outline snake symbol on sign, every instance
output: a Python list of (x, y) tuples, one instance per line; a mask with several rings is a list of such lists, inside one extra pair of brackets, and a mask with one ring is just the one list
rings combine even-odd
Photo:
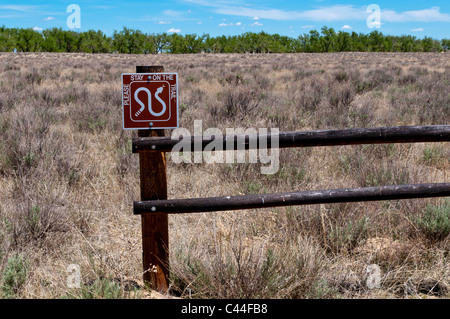
[(138, 93), (142, 91), (146, 91), (148, 98), (148, 107), (149, 111), (153, 116), (158, 117), (162, 115), (166, 112), (166, 104), (159, 96), (162, 92), (164, 88), (164, 85), (157, 89), (155, 93), (155, 97), (161, 104), (163, 108), (160, 112), (154, 112), (152, 108), (151, 100), (152, 94), (151, 96), (151, 92), (148, 88), (142, 87), (138, 88), (134, 93), (134, 97), (137, 102), (141, 107), (135, 114), (136, 117), (140, 115), (144, 110), (145, 109), (145, 105), (138, 97)]

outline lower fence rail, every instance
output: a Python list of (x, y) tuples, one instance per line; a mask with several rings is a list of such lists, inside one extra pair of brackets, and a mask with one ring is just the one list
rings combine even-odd
[(172, 214), (185, 213), (227, 211), (245, 209), (263, 208), (287, 206), (306, 205), (349, 202), (358, 202), (392, 200), (419, 198), (445, 197), (450, 196), (450, 183), (433, 183), (429, 184), (417, 184), (354, 188), (293, 192), (268, 194), (198, 198), (158, 200), (138, 201), (134, 202), (134, 214), (150, 214), (165, 213)]

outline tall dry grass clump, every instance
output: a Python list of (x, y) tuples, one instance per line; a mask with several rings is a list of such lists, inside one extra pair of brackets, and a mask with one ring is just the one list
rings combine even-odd
[[(131, 139), (137, 132), (122, 130), (120, 74), (135, 71), (135, 65), (164, 65), (166, 71), (180, 73), (179, 105), (181, 126), (193, 130), (193, 120), (203, 120), (203, 128), (277, 128), (281, 131), (407, 125), (449, 124), (450, 112), (450, 63), (447, 55), (423, 53), (411, 54), (379, 53), (240, 55), (149, 55), (9, 53), (0, 55), (0, 295), (4, 298), (141, 298), (150, 296), (142, 282), (140, 218), (132, 215), (132, 203), (139, 198), (138, 156), (131, 153)], [(332, 204), (216, 213), (169, 216), (171, 293), (184, 298), (412, 298), (427, 296), (448, 297), (450, 288), (449, 231), (450, 209), (445, 198), (381, 202)], [(261, 175), (261, 163), (193, 164), (174, 164), (168, 155), (169, 198), (182, 198), (418, 183), (449, 182), (450, 150), (448, 143), (429, 144), (397, 144), (294, 149), (280, 149), (280, 169), (274, 175)], [(80, 268), (81, 288), (69, 288), (68, 283), (74, 265)], [(373, 288), (373, 269), (379, 271), (379, 286)]]

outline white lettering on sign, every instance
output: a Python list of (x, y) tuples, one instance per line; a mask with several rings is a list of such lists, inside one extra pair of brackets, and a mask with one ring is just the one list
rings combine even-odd
[(130, 93), (130, 85), (124, 85), (123, 88), (123, 105), (124, 105), (128, 106), (130, 102), (129, 91)]
[[(152, 74), (148, 80), (157, 81), (173, 81), (174, 79), (174, 75), (172, 74)], [(130, 76), (132, 82), (133, 81), (143, 81), (144, 79), (144, 75), (136, 74)]]
[(170, 88), (170, 99), (173, 99), (177, 97), (177, 86), (175, 85), (171, 85)]
[(143, 75), (136, 74), (138, 75), (131, 75), (131, 81), (142, 81), (143, 79)]

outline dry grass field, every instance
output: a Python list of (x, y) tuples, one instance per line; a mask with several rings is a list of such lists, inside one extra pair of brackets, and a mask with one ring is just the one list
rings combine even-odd
[[(193, 131), (193, 120), (203, 119), (203, 128), (278, 128), (282, 131), (409, 125), (450, 124), (450, 54), (420, 53), (372, 53), (229, 55), (157, 55), (2, 53), (0, 57), (0, 298), (149, 298), (151, 293), (142, 286), (140, 217), (132, 214), (132, 202), (139, 199), (138, 154), (131, 154), (131, 139), (137, 132), (122, 130), (121, 73), (135, 72), (135, 65), (163, 65), (166, 72), (179, 72), (181, 126)], [(362, 203), (336, 204), (169, 216), (171, 287), (174, 295), (186, 298), (245, 298), (446, 298), (450, 297), (450, 200), (441, 198)], [(261, 175), (259, 164), (175, 164), (168, 158), (169, 198), (183, 198), (415, 183), (450, 182), (450, 145), (446, 143), (421, 143), (284, 149), (280, 150), (280, 169), (275, 175)], [(80, 266), (82, 284), (80, 289), (67, 287), (68, 265)], [(379, 267), (379, 288), (372, 285), (376, 273), (373, 263)]]

